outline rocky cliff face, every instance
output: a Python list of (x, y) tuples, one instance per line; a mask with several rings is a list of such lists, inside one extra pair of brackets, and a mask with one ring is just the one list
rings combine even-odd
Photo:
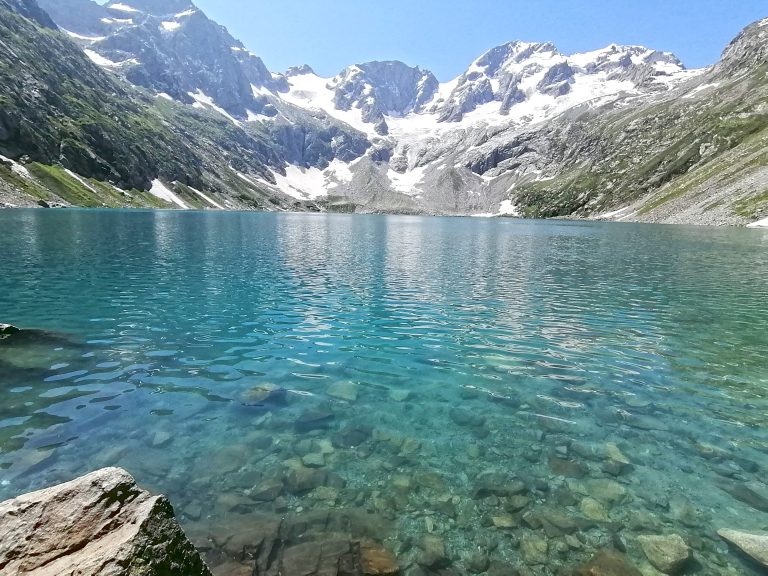
[[(164, 112), (160, 123), (178, 136), (207, 144), (190, 149), (189, 162), (144, 163), (128, 181), (114, 154), (101, 151), (115, 140), (76, 133), (73, 143), (85, 138), (87, 154), (54, 154), (52, 143), (72, 148), (58, 133), (28, 137), (7, 128), (0, 135), (0, 153), (16, 163), (23, 155), (48, 164), (58, 163), (82, 176), (145, 190), (157, 179), (231, 197), (228, 202), (204, 202), (202, 207), (243, 206), (237, 199), (246, 193), (250, 207), (389, 212), (541, 216), (568, 215), (741, 224), (768, 215), (768, 201), (753, 189), (762, 186), (764, 161), (757, 151), (763, 131), (766, 42), (764, 22), (749, 27), (727, 49), (721, 62), (709, 70), (687, 71), (675, 55), (643, 47), (613, 45), (589, 53), (565, 55), (550, 43), (511, 42), (485, 52), (459, 77), (441, 85), (431, 72), (396, 62), (371, 62), (349, 67), (333, 78), (321, 78), (305, 65), (280, 74), (271, 73), (262, 60), (186, 0), (146, 0), (99, 5), (89, 0), (40, 0), (64, 32), (104, 74), (95, 77), (126, 102), (140, 100)], [(697, 199), (708, 198), (724, 185), (730, 192), (710, 209), (688, 194), (690, 173), (706, 166), (695, 186)], [(60, 85), (77, 72), (67, 67), (46, 71), (46, 82)], [(227, 126), (201, 132), (196, 113), (221, 119)], [(47, 104), (29, 102), (29, 118)], [(6, 171), (19, 175), (24, 167), (9, 163)], [(193, 168), (193, 158), (202, 154), (209, 159)], [(157, 156), (156, 146), (147, 144), (146, 157)], [(17, 6), (34, 4), (33, 0), (12, 0)], [(65, 109), (65, 117), (77, 118), (78, 111)], [(90, 130), (105, 131), (100, 119)], [(13, 78), (13, 60), (5, 67)], [(19, 189), (6, 178), (4, 186)], [(24, 99), (21, 89), (12, 99)]]
[(0, 504), (0, 571), (4, 574), (30, 574), (49, 575), (76, 574), (84, 576), (157, 576), (182, 573), (187, 576), (212, 576), (207, 567), (176, 521), (171, 503), (163, 496), (153, 496), (139, 488), (133, 478), (125, 471), (113, 468), (101, 470), (65, 484), (23, 496)]
[[(403, 116), (413, 112), (422, 112), (426, 104), (431, 101), (439, 86), (438, 81), (431, 72), (409, 67), (401, 62), (390, 61), (388, 62), (373, 62), (350, 67), (331, 80), (331, 88), (334, 92), (333, 101), (337, 110), (348, 111), (354, 108), (360, 110), (363, 122), (378, 124), (386, 122), (385, 116)], [(382, 135), (387, 133), (379, 128), (378, 133)]]

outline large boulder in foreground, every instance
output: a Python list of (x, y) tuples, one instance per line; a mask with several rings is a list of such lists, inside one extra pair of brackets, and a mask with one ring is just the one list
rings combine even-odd
[(171, 503), (163, 496), (153, 496), (139, 488), (133, 478), (123, 469), (107, 468), (65, 484), (18, 497), (0, 504), (0, 574), (26, 574), (37, 576), (164, 576), (179, 574), (187, 576), (212, 576), (207, 567), (176, 521)]

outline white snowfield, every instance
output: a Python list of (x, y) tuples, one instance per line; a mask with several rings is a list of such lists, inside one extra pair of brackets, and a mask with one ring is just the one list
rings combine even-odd
[(174, 204), (183, 209), (190, 209), (190, 207), (184, 202), (172, 191), (163, 183), (158, 178), (152, 182), (152, 186), (149, 192), (153, 195), (171, 204)]
[(114, 62), (92, 50), (86, 48), (84, 51), (87, 57), (93, 62), (99, 66), (106, 68), (116, 68), (137, 63), (137, 60), (131, 59), (120, 62)]

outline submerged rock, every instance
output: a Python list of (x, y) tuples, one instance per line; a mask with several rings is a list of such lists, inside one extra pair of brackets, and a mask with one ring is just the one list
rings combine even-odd
[(287, 393), (286, 389), (273, 384), (266, 383), (252, 388), (244, 392), (242, 396), (243, 403), (249, 406), (259, 406), (278, 405), (285, 404), (287, 400)]
[(611, 522), (607, 511), (603, 505), (598, 501), (590, 497), (586, 497), (581, 501), (580, 510), (585, 517), (596, 522)]
[(766, 490), (764, 486), (761, 486), (756, 483), (744, 484), (740, 483), (718, 482), (719, 488), (731, 495), (734, 498), (748, 505), (753, 508), (762, 512), (768, 512), (768, 495), (765, 494)]
[(722, 529), (717, 532), (720, 537), (741, 550), (763, 566), (768, 568), (768, 532), (747, 532), (729, 529)]
[(602, 550), (595, 555), (586, 565), (576, 569), (575, 576), (642, 576), (642, 573), (635, 567), (629, 563), (625, 556), (613, 550)]
[(345, 382), (341, 381), (330, 385), (327, 389), (327, 394), (332, 397), (349, 402), (355, 402), (357, 399), (359, 394), (359, 390), (357, 385), (351, 382)]
[(639, 536), (638, 541), (644, 553), (652, 565), (663, 573), (672, 575), (680, 573), (691, 558), (691, 550), (681, 536), (677, 535), (666, 535), (662, 536)]
[(253, 576), (301, 575), (306, 576), (398, 576), (400, 569), (391, 553), (376, 543), (365, 541), (361, 542), (343, 539), (332, 539), (312, 541), (294, 544), (278, 538), (264, 540), (258, 548)]
[(314, 409), (303, 413), (295, 422), (295, 427), (298, 432), (307, 432), (318, 429), (322, 429), (328, 427), (334, 418), (334, 414), (328, 410), (320, 409)]
[(363, 542), (360, 547), (362, 570), (363, 576), (396, 576), (400, 571), (395, 558), (391, 552), (380, 546), (370, 542)]
[(567, 460), (553, 456), (549, 460), (549, 466), (554, 475), (570, 478), (580, 479), (586, 476), (588, 472), (587, 468), (578, 462)]
[(547, 540), (536, 535), (525, 535), (520, 542), (520, 554), (524, 562), (529, 565), (535, 565), (546, 564), (548, 560), (548, 544)]
[(527, 492), (526, 484), (519, 480), (509, 480), (506, 474), (489, 470), (478, 475), (475, 481), (475, 488), (473, 496), (476, 499), (483, 499), (491, 496), (502, 497), (509, 497)]
[(166, 574), (183, 574), (191, 576), (210, 576), (209, 570), (176, 521), (171, 503), (164, 496), (153, 496), (139, 488), (129, 473), (117, 468), (107, 468), (67, 483), (0, 503), (0, 565), (4, 574), (21, 574), (28, 573), (127, 576), (158, 576)]

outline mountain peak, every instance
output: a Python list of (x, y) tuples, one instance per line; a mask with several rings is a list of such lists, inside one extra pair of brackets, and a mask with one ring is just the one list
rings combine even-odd
[(315, 75), (316, 74), (312, 67), (306, 64), (295, 66), (290, 68), (285, 72), (285, 76), (290, 78), (291, 77), (306, 75), (310, 74)]
[(748, 26), (730, 43), (723, 53), (721, 62), (716, 66), (718, 70), (725, 68), (729, 70), (752, 71), (765, 62), (768, 57), (768, 17)]

